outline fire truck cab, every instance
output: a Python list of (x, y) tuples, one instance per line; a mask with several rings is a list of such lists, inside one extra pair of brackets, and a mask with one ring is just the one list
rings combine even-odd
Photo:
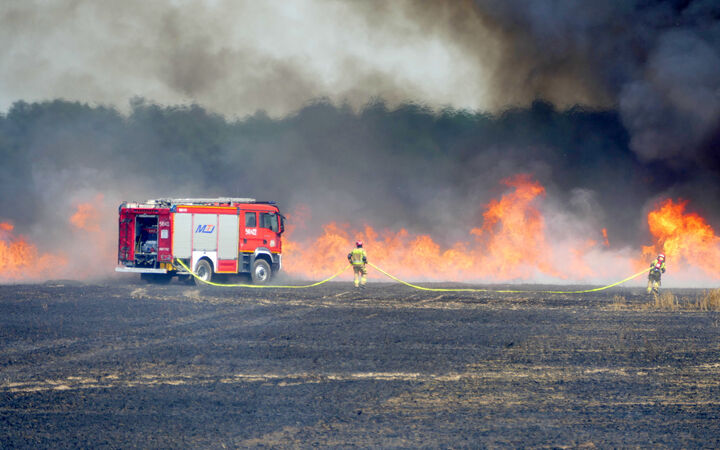
[(191, 281), (195, 278), (174, 260), (180, 260), (200, 278), (205, 281), (210, 281), (218, 274), (249, 274), (254, 284), (266, 284), (282, 267), (282, 247), (281, 236), (284, 230), (284, 219), (274, 202), (263, 202), (247, 198), (197, 198), (171, 199), (150, 200), (143, 202), (123, 202), (119, 208), (118, 272), (140, 273), (142, 278), (151, 282), (169, 282), (174, 275), (185, 281)]

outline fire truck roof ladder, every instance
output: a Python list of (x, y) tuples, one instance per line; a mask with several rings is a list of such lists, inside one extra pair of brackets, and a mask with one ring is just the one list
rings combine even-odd
[(197, 205), (220, 204), (245, 203), (257, 203), (256, 199), (250, 198), (217, 197), (219, 198), (166, 198), (147, 201), (163, 204)]

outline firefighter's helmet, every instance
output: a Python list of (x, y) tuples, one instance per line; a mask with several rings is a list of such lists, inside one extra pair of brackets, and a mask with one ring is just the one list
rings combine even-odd
[(357, 241), (356, 242), (356, 247), (359, 248), (363, 247), (363, 242), (359, 240)]
[(660, 253), (657, 258), (658, 260), (663, 261), (665, 260), (665, 255), (662, 253)]

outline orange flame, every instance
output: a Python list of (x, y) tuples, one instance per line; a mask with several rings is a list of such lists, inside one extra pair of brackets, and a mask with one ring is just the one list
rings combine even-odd
[(602, 228), (602, 232), (603, 240), (604, 238), (603, 244), (605, 247), (609, 247), (609, 242), (607, 230), (606, 228)]
[(40, 252), (37, 245), (23, 236), (14, 235), (15, 226), (9, 222), (0, 222), (0, 282), (15, 281), (35, 281), (43, 279), (63, 277), (84, 278), (91, 276), (107, 276), (112, 273), (115, 261), (114, 228), (108, 224), (117, 219), (107, 211), (101, 212), (103, 205), (103, 194), (98, 194), (93, 201), (76, 205), (75, 211), (70, 217), (68, 222), (73, 226), (63, 243), (72, 250), (65, 252), (55, 250), (45, 253)]
[(527, 278), (537, 269), (544, 273), (556, 276), (560, 274), (549, 264), (551, 251), (546, 242), (544, 231), (544, 219), (540, 212), (533, 204), (536, 198), (545, 195), (545, 189), (526, 174), (521, 174), (503, 181), (507, 186), (514, 187), (514, 191), (503, 195), (499, 201), (492, 200), (483, 215), (484, 221), (482, 228), (472, 228), (471, 233), (481, 238), (485, 237), (484, 268), (494, 279)]
[[(550, 236), (540, 207), (546, 189), (527, 175), (518, 175), (503, 181), (509, 190), (482, 209), (482, 224), (468, 227), (466, 240), (442, 247), (428, 235), (413, 234), (404, 229), (379, 231), (368, 225), (360, 227), (334, 222), (326, 224), (319, 236), (301, 239), (305, 220), (311, 215), (308, 207), (302, 207), (290, 216), (284, 240), (283, 269), (291, 275), (316, 279), (333, 273), (347, 264), (345, 257), (358, 239), (364, 241), (370, 261), (403, 279), (446, 281), (505, 281), (578, 278), (613, 277), (613, 281), (634, 269), (642, 268), (661, 251), (667, 254), (670, 276), (679, 278), (695, 267), (713, 280), (720, 280), (720, 238), (700, 214), (685, 212), (687, 202), (666, 200), (648, 214), (648, 224), (655, 244), (643, 247), (643, 261), (621, 251), (610, 251), (607, 230), (602, 228), (602, 239), (572, 236)], [(69, 221), (77, 232), (69, 234), (72, 247), (84, 249), (73, 262), (61, 252), (41, 253), (35, 244), (16, 234), (12, 222), (0, 222), (0, 281), (36, 280), (47, 277), (109, 275), (115, 263), (115, 216), (99, 194), (94, 201), (78, 204)]]
[(720, 239), (710, 225), (698, 213), (685, 213), (687, 201), (681, 200), (676, 203), (671, 199), (666, 199), (655, 209), (648, 214), (648, 223), (650, 231), (655, 239), (655, 245), (643, 247), (643, 255), (648, 261), (653, 259), (659, 252), (664, 252), (669, 265), (674, 265), (681, 269), (687, 269), (691, 266), (698, 268), (716, 280), (720, 275)]
[(76, 227), (73, 238), (80, 241), (82, 246), (90, 250), (83, 255), (82, 261), (77, 262), (75, 270), (77, 274), (84, 278), (95, 276), (106, 276), (112, 272), (116, 261), (117, 255), (115, 246), (117, 237), (113, 233), (117, 230), (110, 222), (116, 218), (111, 213), (104, 201), (104, 196), (100, 193), (95, 196), (93, 201), (76, 204), (76, 211), (69, 219), (70, 223)]
[[(93, 232), (100, 232), (100, 227), (99, 222), (100, 216), (94, 204), (89, 202), (87, 203), (82, 203), (77, 205), (77, 211), (70, 217), (70, 223), (82, 230)], [(101, 202), (103, 198), (103, 194), (97, 194), (95, 201), (97, 202)]]
[[(362, 230), (355, 229), (346, 224), (331, 223), (323, 227), (323, 233), (313, 240), (297, 241), (293, 239), (294, 228), (290, 229), (286, 238), (284, 262), (285, 270), (292, 275), (314, 278), (332, 273), (344, 264), (343, 257), (352, 249), (355, 240), (363, 240), (369, 253), (369, 260), (399, 277), (439, 280), (489, 280), (496, 281), (530, 279), (537, 274), (562, 278), (568, 276), (554, 267), (552, 250), (546, 239), (544, 219), (535, 202), (546, 193), (540, 184), (523, 174), (504, 180), (504, 184), (513, 190), (492, 201), (485, 208), (482, 226), (469, 229), (468, 242), (458, 242), (444, 249), (428, 235), (411, 235), (405, 228), (398, 231), (384, 230), (380, 233), (367, 224)], [(575, 265), (572, 273), (584, 273), (586, 266), (582, 262)]]
[(13, 235), (14, 225), (8, 222), (0, 222), (0, 282), (27, 280), (33, 280), (49, 276), (62, 270), (67, 263), (67, 259), (63, 255), (46, 253), (40, 253), (35, 245), (27, 241), (24, 237)]

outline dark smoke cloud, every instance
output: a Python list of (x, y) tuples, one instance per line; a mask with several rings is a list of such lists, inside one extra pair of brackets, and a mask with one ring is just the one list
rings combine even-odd
[[(449, 110), (438, 113), (411, 103), (391, 110), (382, 102), (369, 103), (361, 112), (320, 102), (280, 120), (259, 113), (242, 121), (229, 121), (200, 107), (163, 107), (137, 99), (127, 117), (111, 109), (59, 101), (38, 104), (16, 103), (0, 121), (0, 152), (4, 161), (1, 180), (0, 215), (28, 227), (37, 227), (38, 233), (53, 241), (62, 241), (63, 224), (72, 205), (103, 193), (111, 206), (125, 200), (172, 196), (246, 196), (279, 201), (286, 212), (304, 204), (311, 208), (310, 230), (330, 221), (432, 234), (437, 240), (448, 243), (467, 238), (468, 229), (481, 225), (484, 205), (504, 192), (501, 179), (520, 173), (529, 173), (548, 188), (548, 198), (557, 204), (556, 210), (570, 214), (597, 231), (607, 227), (617, 245), (646, 243), (644, 209), (648, 202), (668, 192), (683, 194), (716, 218), (717, 207), (706, 194), (712, 192), (713, 172), (700, 167), (686, 168), (680, 175), (667, 165), (643, 162), (629, 148), (630, 139), (617, 112), (574, 109), (562, 113), (548, 103), (536, 102), (528, 109), (515, 109), (496, 116)], [(108, 227), (113, 228), (114, 214), (110, 214)]]
[(649, 57), (645, 79), (632, 82), (623, 87), (620, 98), (620, 107), (627, 125), (633, 134), (632, 147), (645, 159), (680, 159), (697, 155), (702, 149), (699, 145), (709, 137), (720, 121), (720, 54), (705, 41), (688, 31), (666, 32)]
[(585, 229), (607, 228), (614, 246), (648, 244), (644, 214), (661, 197), (685, 197), (719, 229), (717, 199), (720, 195), (720, 7), (715, 1), (611, 1), (599, 2), (490, 0), (439, 2), (359, 2), (299, 0), (295, 3), (200, 1), (99, 3), (79, 0), (70, 2), (8, 2), (0, 6), (1, 71), (0, 99), (7, 111), (0, 120), (0, 218), (11, 219), (49, 242), (61, 242), (65, 231), (56, 225), (70, 205), (104, 191), (108, 202), (165, 196), (234, 195), (278, 200), (287, 210), (306, 203), (312, 208), (311, 227), (332, 220), (432, 233), (441, 243), (466, 238), (468, 228), (480, 225), (482, 206), (503, 193), (500, 180), (520, 172), (530, 173), (544, 184), (556, 208), (582, 221)]
[(539, 98), (563, 109), (579, 106), (618, 110), (631, 136), (631, 148), (645, 161), (661, 159), (681, 168), (690, 161), (717, 164), (715, 146), (720, 113), (720, 3), (713, 0), (617, 0), (589, 2), (551, 0), (381, 1), (297, 0), (293, 2), (214, 1), (152, 2), (96, 2), (76, 0), (55, 2), (7, 1), (0, 8), (0, 37), (4, 43), (0, 64), (4, 74), (0, 100), (6, 107), (18, 99), (39, 100), (59, 97), (126, 107), (127, 99), (138, 95), (165, 104), (195, 103), (233, 118), (263, 110), (279, 118), (321, 98), (359, 110), (370, 98), (381, 98), (392, 107), (408, 102), (419, 102), (437, 110), (447, 105), (499, 113), (510, 107), (526, 107)]
[[(498, 94), (494, 99), (495, 107), (504, 108), (507, 104), (525, 105), (537, 98), (545, 99), (562, 108), (577, 104), (619, 109), (623, 122), (631, 135), (631, 147), (644, 160), (671, 160), (677, 166), (708, 158), (708, 140), (717, 145), (715, 133), (720, 122), (720, 3), (712, 0), (674, 1), (623, 0), (596, 2), (553, 1), (477, 0), (473, 2), (451, 2), (435, 6), (453, 27), (440, 27), (439, 31), (464, 48), (463, 52), (479, 64), (488, 63), (494, 67), (489, 83)], [(439, 14), (424, 3), (412, 3), (416, 15), (430, 28)]]

